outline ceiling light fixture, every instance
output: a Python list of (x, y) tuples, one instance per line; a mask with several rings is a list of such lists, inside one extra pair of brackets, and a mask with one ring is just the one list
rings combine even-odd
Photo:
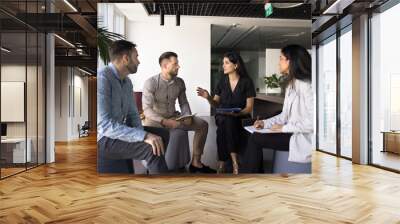
[(229, 27), (222, 36), (217, 42), (215, 46), (217, 47), (221, 45), (224, 40), (228, 37), (228, 34), (232, 29), (237, 28), (240, 24), (235, 23), (230, 26)]
[(75, 45), (65, 39), (60, 36), (56, 34), (53, 35), (68, 45), (74, 48), (77, 47)]
[(164, 13), (160, 8), (160, 25), (163, 26), (164, 26)]
[(64, 0), (64, 4), (65, 2), (73, 11), (78, 12), (78, 11), (68, 0)]
[(156, 13), (157, 9), (157, 6), (155, 2), (153, 2), (153, 13)]
[(178, 9), (176, 15), (176, 26), (180, 26), (180, 14), (181, 16), (180, 10), (178, 5)]
[(10, 53), (12, 51), (4, 47), (1, 47), (1, 51), (3, 51), (7, 53)]
[(93, 74), (85, 70), (78, 67), (78, 71), (79, 70), (84, 73), (90, 76), (94, 75)]
[(355, 0), (337, 0), (325, 10), (324, 11), (322, 14), (326, 15), (333, 14), (341, 14), (343, 13), (343, 9), (347, 8), (348, 6), (352, 4)]
[(245, 32), (233, 43), (232, 44), (232, 48), (236, 47), (236, 45), (237, 45), (244, 39), (248, 36), (258, 28), (258, 26), (253, 26), (250, 28)]
[(288, 8), (294, 8), (302, 5), (304, 3), (271, 3), (274, 8), (283, 8), (281, 9)]
[(305, 34), (305, 32), (302, 32), (298, 33), (292, 33), (284, 34), (281, 36), (286, 37), (298, 37)]

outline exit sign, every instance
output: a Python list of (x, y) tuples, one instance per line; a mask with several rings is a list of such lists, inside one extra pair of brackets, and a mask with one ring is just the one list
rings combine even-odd
[(273, 12), (273, 8), (271, 3), (266, 3), (265, 6), (265, 17), (269, 17)]

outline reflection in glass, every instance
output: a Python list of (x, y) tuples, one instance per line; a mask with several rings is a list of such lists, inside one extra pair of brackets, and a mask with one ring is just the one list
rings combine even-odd
[(341, 68), (340, 77), (340, 103), (341, 139), (341, 145), (340, 149), (341, 151), (341, 155), (350, 158), (352, 157), (352, 37), (351, 26), (349, 31), (341, 35), (340, 40), (340, 70)]
[(318, 120), (319, 124), (318, 137), (318, 146), (320, 150), (326, 151), (332, 153), (336, 153), (336, 42), (335, 35), (325, 43), (319, 46), (318, 53), (318, 114), (319, 118)]
[[(378, 165), (397, 170), (400, 170), (400, 155), (389, 151), (385, 148), (383, 132), (400, 130), (400, 107), (399, 103), (400, 89), (400, 69), (398, 59), (398, 54), (400, 51), (400, 46), (398, 42), (398, 30), (392, 28), (398, 26), (398, 21), (400, 21), (400, 3), (384, 12), (373, 16), (371, 20), (372, 37), (371, 38), (372, 43), (371, 50), (372, 69), (371, 78), (371, 109), (370, 114), (372, 123), (371, 127), (372, 147), (372, 163)], [(400, 149), (400, 141), (393, 141), (389, 143), (394, 144), (396, 149)]]
[(10, 33), (1, 33), (1, 46), (4, 47), (10, 51), (1, 51), (1, 117), (1, 121), (3, 125), (6, 125), (6, 133), (1, 142), (1, 171), (2, 177), (8, 176), (25, 170), (26, 162), (30, 162), (31, 154), (30, 147), (30, 141), (26, 142), (25, 100), (26, 80), (26, 37), (25, 33)]

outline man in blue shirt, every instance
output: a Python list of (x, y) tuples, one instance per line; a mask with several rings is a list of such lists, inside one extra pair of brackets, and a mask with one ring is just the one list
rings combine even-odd
[(164, 154), (169, 137), (169, 133), (167, 129), (157, 128), (143, 127), (139, 115), (133, 95), (133, 85), (128, 75), (136, 73), (139, 63), (136, 45), (128, 41), (123, 40), (119, 40), (112, 43), (110, 47), (110, 56), (111, 62), (105, 67), (98, 72), (97, 81), (98, 119), (97, 123), (98, 127), (98, 134), (97, 138), (98, 144), (98, 148), (107, 159), (125, 159), (146, 160), (149, 173), (160, 173), (168, 171), (164, 156)]

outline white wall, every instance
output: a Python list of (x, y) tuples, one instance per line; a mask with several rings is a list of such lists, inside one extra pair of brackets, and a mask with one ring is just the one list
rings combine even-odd
[(265, 87), (264, 80), (263, 76), (264, 77), (266, 73), (266, 65), (265, 60), (266, 62), (266, 56), (265, 52), (259, 52), (259, 58), (258, 56), (259, 64), (259, 70), (258, 79), (255, 83), (257, 89), (258, 88), (261, 93), (261, 91), (265, 92)]
[(279, 67), (279, 61), (280, 53), (280, 49), (266, 49), (265, 53), (266, 55), (265, 61), (266, 67), (266, 74), (263, 75), (265, 76), (269, 76), (275, 73), (278, 74), (280, 74)]
[(210, 107), (206, 100), (197, 96), (195, 91), (196, 87), (200, 86), (204, 88), (209, 88), (210, 84), (211, 38), (211, 32), (210, 23), (181, 23), (181, 26), (169, 25), (176, 20), (165, 19), (166, 26), (161, 26), (157, 23), (151, 22), (138, 22), (130, 21), (127, 25), (127, 39), (136, 43), (141, 63), (137, 73), (130, 76), (134, 84), (134, 91), (142, 91), (144, 82), (150, 77), (159, 73), (160, 69), (158, 59), (161, 54), (166, 51), (175, 51), (178, 55), (179, 63), (181, 67), (178, 75), (185, 80), (187, 97), (193, 113), (203, 116), (208, 116), (210, 113)]
[[(37, 105), (36, 104), (36, 88), (27, 88), (27, 121), (17, 122), (7, 122), (7, 133), (8, 137), (24, 137), (26, 131), (25, 129), (28, 124), (28, 138), (32, 131), (36, 129), (36, 123), (37, 119), (36, 110)], [(36, 86), (36, 81), (30, 80), (30, 75), (34, 74), (36, 77), (36, 67), (32, 66), (28, 66), (16, 64), (6, 64), (1, 66), (1, 74), (2, 82), (24, 82), (26, 85), (26, 70), (28, 73), (28, 81), (29, 85)], [(1, 108), (1, 110), (8, 110), (11, 108)], [(31, 104), (32, 108), (28, 108)], [(24, 111), (24, 107), (22, 107), (22, 111)]]
[(56, 67), (55, 70), (56, 75), (55, 78), (55, 135), (55, 141), (66, 141), (68, 134), (67, 126), (68, 108), (68, 102), (69, 98), (68, 93), (68, 83), (69, 85), (68, 76), (68, 67)]
[[(88, 80), (87, 76), (82, 76), (83, 74), (77, 69), (69, 67), (56, 67), (56, 75), (57, 73), (55, 84), (56, 88), (55, 95), (55, 122), (56, 126), (55, 141), (68, 141), (78, 138), (78, 124), (83, 125), (88, 119)], [(81, 104), (82, 114), (80, 112), (79, 107)]]
[[(281, 50), (279, 49), (268, 49), (268, 47), (265, 51), (265, 74), (261, 74), (261, 78), (266, 76), (270, 76), (275, 73), (276, 74), (280, 75), (279, 66), (279, 59)], [(260, 85), (260, 92), (266, 92), (266, 85)]]

